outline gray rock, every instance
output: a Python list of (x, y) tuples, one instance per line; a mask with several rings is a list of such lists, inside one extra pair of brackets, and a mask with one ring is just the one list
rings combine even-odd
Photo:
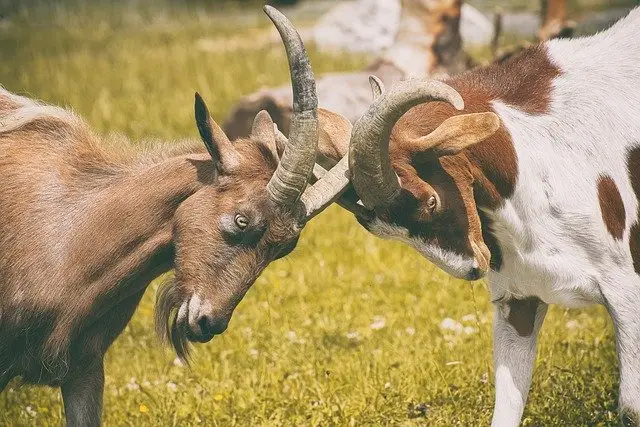
[(393, 44), (399, 27), (400, 17), (400, 0), (355, 0), (341, 3), (321, 18), (314, 29), (314, 39), (318, 47), (322, 49), (343, 50), (354, 52), (368, 52), (377, 53)]
[(466, 3), (462, 5), (461, 16), (460, 31), (464, 46), (482, 46), (490, 44), (493, 37), (494, 31), (493, 24), (490, 19), (477, 9)]
[[(355, 0), (341, 3), (332, 9), (319, 20), (313, 31), (313, 37), (318, 47), (327, 50), (342, 50), (354, 52), (360, 52), (379, 53), (393, 45), (400, 25), (401, 0)], [(466, 46), (490, 44), (493, 35), (493, 24), (484, 14), (468, 4), (463, 4), (461, 19), (461, 35)]]

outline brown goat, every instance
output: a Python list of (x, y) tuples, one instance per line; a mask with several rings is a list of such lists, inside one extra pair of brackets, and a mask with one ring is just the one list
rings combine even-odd
[(346, 187), (346, 161), (326, 179), (304, 190), (314, 165), (318, 139), (329, 135), (322, 128), (337, 129), (347, 126), (347, 139), (351, 125), (339, 116), (322, 114), (318, 124), (315, 84), (302, 42), (287, 19), (273, 8), (265, 9), (283, 37), (290, 64), (295, 103), (289, 145), (278, 147), (273, 122), (266, 112), (257, 114), (251, 137), (231, 143), (210, 116), (202, 98), (196, 94), (196, 121), (205, 146), (192, 141), (181, 146), (158, 145), (144, 151), (121, 147), (111, 150), (77, 115), (0, 90), (0, 248), (0, 392), (15, 375), (29, 383), (61, 386), (68, 426), (100, 425), (104, 376), (103, 354), (128, 323), (149, 283), (164, 272), (175, 268), (175, 280), (161, 289), (155, 314), (160, 334), (170, 340), (181, 359), (188, 355), (188, 341), (205, 342), (225, 330), (234, 309), (259, 274), (270, 262), (291, 253), (307, 220), (327, 206)]

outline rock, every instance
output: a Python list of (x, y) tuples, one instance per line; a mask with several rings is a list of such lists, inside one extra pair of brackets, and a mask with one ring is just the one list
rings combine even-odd
[(400, 19), (400, 0), (358, 0), (341, 3), (321, 18), (314, 29), (314, 39), (318, 47), (322, 49), (344, 50), (354, 52), (365, 52), (378, 53), (382, 50), (391, 46), (398, 31)]
[[(352, 52), (379, 53), (393, 45), (399, 28), (401, 7), (400, 0), (355, 0), (341, 3), (332, 9), (320, 19), (313, 30), (313, 37), (318, 47), (324, 50), (343, 50)], [(493, 36), (493, 26), (491, 21), (481, 12), (469, 4), (463, 4), (461, 15), (461, 33), (465, 46), (489, 45)]]
[(461, 10), (461, 18), (460, 31), (464, 46), (482, 46), (490, 44), (494, 33), (493, 23), (480, 11), (467, 3), (463, 3)]

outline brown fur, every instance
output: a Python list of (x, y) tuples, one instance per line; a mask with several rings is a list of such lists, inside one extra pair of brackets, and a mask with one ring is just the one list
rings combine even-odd
[[(637, 199), (640, 200), (640, 148), (635, 148), (629, 151), (627, 159), (627, 167), (632, 187)], [(630, 229), (629, 242), (635, 272), (640, 275), (640, 222), (637, 221)], [(640, 209), (639, 207), (638, 214), (640, 218)]]
[(509, 310), (509, 314), (507, 318), (508, 322), (512, 325), (518, 334), (523, 337), (529, 336), (533, 333), (535, 322), (534, 322), (538, 306), (540, 302), (539, 298), (532, 297), (519, 300), (512, 300), (507, 303)]
[[(175, 281), (168, 285), (157, 307), (166, 328), (174, 328), (176, 305), (196, 290), (230, 314), (259, 273), (271, 261), (291, 251), (304, 224), (304, 213), (277, 207), (268, 199), (265, 188), (279, 161), (268, 148), (251, 140), (240, 140), (234, 144), (242, 163), (229, 174), (220, 174), (200, 141), (175, 146), (152, 144), (140, 150), (120, 136), (105, 141), (92, 133), (83, 121), (68, 112), (61, 116), (40, 116), (9, 132), (0, 132), (0, 245), (0, 391), (11, 377), (21, 376), (29, 383), (64, 385), (69, 375), (102, 360), (103, 354), (128, 323), (148, 284), (161, 274), (175, 267)], [(251, 237), (239, 243), (220, 231), (220, 216), (233, 214), (242, 209), (253, 221)], [(30, 100), (28, 105), (0, 90), (0, 117), (9, 117), (18, 107), (41, 108)], [(180, 356), (186, 356), (185, 331), (174, 331), (173, 341)]]
[[(548, 59), (544, 44), (530, 48), (504, 62), (473, 70), (445, 81), (460, 93), (465, 103), (464, 110), (458, 111), (448, 104), (441, 102), (432, 102), (418, 105), (410, 110), (396, 123), (390, 138), (390, 156), (393, 166), (401, 181), (402, 192), (387, 210), (375, 213), (383, 220), (408, 228), (411, 235), (420, 236), (445, 249), (465, 255), (474, 255), (474, 245), (483, 251), (484, 245), (489, 247), (492, 268), (499, 269), (501, 262), (500, 248), (491, 233), (491, 225), (485, 215), (480, 214), (479, 207), (496, 208), (513, 193), (518, 173), (518, 163), (510, 136), (504, 126), (484, 140), (454, 155), (439, 156), (434, 150), (420, 151), (414, 141), (430, 134), (447, 119), (455, 115), (474, 113), (492, 112), (491, 101), (498, 100), (532, 114), (543, 114), (548, 111), (553, 79), (561, 73)], [(431, 215), (427, 205), (429, 198), (437, 194), (441, 198), (442, 206), (439, 212)], [(319, 151), (330, 156), (335, 149), (321, 146)], [(365, 226), (367, 220), (361, 219)]]
[(603, 220), (610, 234), (618, 240), (622, 240), (624, 231), (626, 218), (624, 205), (620, 193), (616, 184), (610, 176), (601, 176), (598, 181), (597, 185), (598, 195), (598, 199)]

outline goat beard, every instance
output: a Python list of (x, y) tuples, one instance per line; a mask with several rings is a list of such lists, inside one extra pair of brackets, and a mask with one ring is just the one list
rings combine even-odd
[(156, 300), (155, 317), (155, 321), (156, 331), (160, 339), (164, 342), (170, 344), (173, 348), (177, 356), (183, 363), (188, 364), (190, 350), (189, 341), (185, 333), (177, 323), (177, 318), (179, 307), (183, 302), (185, 297), (178, 287), (174, 280), (164, 284), (159, 288)]

